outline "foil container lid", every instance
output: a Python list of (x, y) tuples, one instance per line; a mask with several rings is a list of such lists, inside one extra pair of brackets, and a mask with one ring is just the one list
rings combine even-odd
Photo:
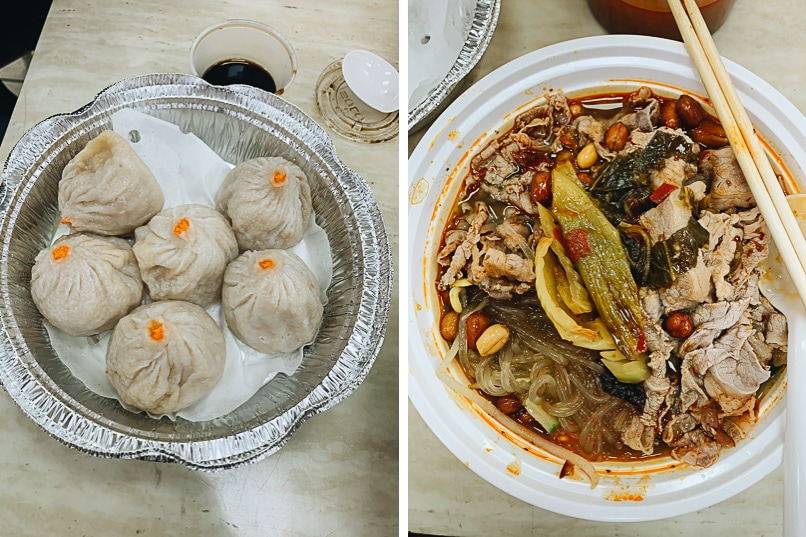
[(408, 130), (412, 133), (426, 126), (427, 122), (433, 119), (447, 106), (449, 97), (461, 89), (460, 84), (480, 60), (487, 48), (497, 25), (502, 0), (477, 0), (475, 10), (467, 37), (454, 63), (444, 78), (429, 91), (427, 96), (415, 106), (408, 111)]
[[(102, 91), (93, 101), (75, 112), (53, 116), (36, 125), (21, 138), (6, 160), (2, 175), (7, 194), (0, 204), (0, 321), (4, 335), (0, 341), (0, 381), (20, 408), (50, 435), (74, 448), (97, 456), (178, 462), (198, 470), (225, 469), (256, 461), (278, 450), (307, 418), (331, 407), (354, 392), (367, 375), (382, 345), (390, 305), (393, 273), (390, 247), (379, 208), (365, 180), (344, 166), (336, 157), (334, 145), (323, 129), (298, 108), (279, 97), (247, 86), (216, 87), (190, 75), (155, 74), (123, 80)], [(310, 179), (316, 221), (328, 233), (335, 270), (317, 340), (305, 350), (302, 364), (292, 376), (280, 374), (261, 388), (248, 402), (224, 417), (204, 422), (157, 420), (124, 410), (116, 401), (98, 396), (73, 377), (51, 347), (39, 313), (30, 296), (31, 267), (37, 252), (48, 244), (58, 220), (57, 193), (63, 167), (91, 139), (111, 125), (111, 115), (122, 108), (131, 108), (177, 124), (183, 131), (192, 132), (228, 162), (235, 163), (266, 154), (285, 157), (299, 165)]]

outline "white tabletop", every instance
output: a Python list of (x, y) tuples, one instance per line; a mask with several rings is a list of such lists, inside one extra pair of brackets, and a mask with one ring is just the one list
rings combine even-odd
[[(409, 531), (461, 537), (573, 535), (579, 537), (610, 535), (628, 535), (632, 537), (671, 535), (747, 536), (780, 535), (782, 531), (783, 470), (779, 468), (753, 487), (715, 506), (687, 515), (659, 521), (638, 523), (597, 523), (555, 514), (517, 500), (485, 482), (450, 453), (430, 431), (413, 406), (408, 404), (408, 527)], [(802, 30), (806, 21), (806, 13), (800, 0), (737, 0), (724, 26), (714, 34), (717, 45), (723, 55), (749, 69), (773, 85), (802, 111), (806, 113), (806, 53), (806, 34)], [(502, 5), (498, 26), (487, 51), (470, 76), (473, 82), (501, 65), (532, 50), (565, 40), (605, 33), (589, 12), (586, 0), (505, 0)], [(409, 151), (413, 150), (425, 129), (409, 137)]]
[[(101, 459), (78, 452), (53, 439), (27, 418), (4, 392), (0, 395), (0, 490), (0, 535), (54, 535), (253, 536), (392, 535), (398, 532), (398, 298), (393, 299), (386, 340), (371, 372), (355, 393), (331, 409), (308, 420), (279, 452), (257, 463), (225, 472), (199, 473), (176, 464)], [(189, 72), (188, 50), (197, 33), (210, 25), (231, 18), (256, 19), (281, 31), (296, 49), (300, 71), (283, 96), (321, 123), (314, 101), (316, 81), (324, 68), (353, 49), (369, 49), (398, 66), (398, 5), (382, 0), (343, 0), (337, 5), (327, 0), (167, 0), (108, 1), (98, 0), (54, 0), (0, 152), (3, 160), (24, 131), (49, 115), (76, 110), (109, 84), (131, 76), (156, 72)], [(340, 159), (367, 180), (381, 208), (395, 255), (397, 251), (397, 181), (399, 138), (373, 145), (351, 141), (326, 128), (333, 139)]]

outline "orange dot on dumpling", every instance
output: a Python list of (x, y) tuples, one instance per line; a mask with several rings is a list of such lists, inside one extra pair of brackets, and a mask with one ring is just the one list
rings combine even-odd
[(274, 268), (275, 264), (274, 260), (270, 258), (267, 258), (260, 261), (259, 262), (259, 266), (264, 270), (269, 270)]
[(183, 218), (175, 223), (173, 230), (174, 235), (179, 236), (184, 232), (189, 229), (189, 222), (187, 218)]
[(158, 321), (154, 319), (151, 319), (148, 326), (149, 337), (154, 341), (161, 341), (164, 337), (164, 331), (163, 324)]
[(52, 255), (54, 260), (60, 260), (65, 258), (69, 255), (70, 249), (69, 245), (63, 244), (52, 250)]
[(286, 174), (278, 170), (274, 171), (273, 179), (273, 183), (276, 185), (280, 185), (284, 183), (286, 179)]

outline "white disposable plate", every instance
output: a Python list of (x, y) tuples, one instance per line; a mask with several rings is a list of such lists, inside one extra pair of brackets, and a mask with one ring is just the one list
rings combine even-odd
[[(615, 35), (586, 38), (553, 45), (526, 55), (494, 71), (465, 92), (435, 121), (411, 156), (409, 166), (409, 278), (408, 317), (409, 357), (408, 376), (409, 396), (428, 426), (467, 467), (501, 490), (541, 508), (574, 517), (604, 521), (637, 521), (672, 517), (713, 505), (751, 486), (782, 462), (784, 378), (762, 400), (759, 422), (751, 436), (735, 448), (725, 451), (715, 465), (706, 469), (694, 468), (665, 457), (636, 464), (596, 464), (602, 479), (594, 490), (586, 482), (558, 478), (561, 462), (535, 449), (511, 433), (498, 434), (490, 419), (479, 415), (464, 399), (451, 394), (435, 376), (435, 368), (448, 349), (438, 332), (438, 302), (434, 283), (437, 271), (436, 260), (440, 231), (459, 190), (471, 156), (510, 125), (515, 115), (535, 103), (549, 90), (568, 93), (620, 91), (648, 84), (659, 92), (704, 95), (704, 89), (682, 44), (656, 38)], [(725, 61), (753, 123), (790, 177), (802, 185), (800, 163), (806, 162), (806, 119), (786, 98), (759, 77), (730, 61)]]

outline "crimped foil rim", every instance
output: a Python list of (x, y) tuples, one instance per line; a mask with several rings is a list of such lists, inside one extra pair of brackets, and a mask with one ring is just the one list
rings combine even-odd
[(425, 120), (441, 106), (443, 102), (463, 79), (476, 65), (485, 52), (495, 30), (500, 12), (501, 0), (477, 0), (474, 16), (469, 34), (458, 56), (451, 69), (435, 88), (414, 108), (408, 113), (408, 126), (409, 132), (413, 132), (418, 128), (419, 124)]
[[(90, 103), (71, 113), (55, 115), (42, 121), (27, 132), (14, 147), (4, 165), (3, 180), (9, 193), (0, 204), (0, 258), (4, 261), (0, 269), (0, 321), (5, 336), (0, 341), (0, 380), (17, 405), (46, 432), (71, 447), (97, 456), (179, 462), (193, 469), (210, 470), (229, 468), (256, 461), (277, 451), (306, 419), (331, 407), (351, 394), (367, 376), (382, 345), (390, 304), (393, 274), (391, 252), (381, 213), (365, 180), (342, 164), (336, 155), (332, 141), (321, 127), (297, 107), (279, 97), (245, 86), (216, 87), (189, 75), (153, 74), (123, 80), (101, 91)], [(10, 306), (13, 299), (8, 283), (8, 259), (11, 236), (19, 211), (19, 203), (12, 204), (13, 200), (23, 199), (53, 154), (43, 159), (34, 158), (24, 146), (51, 132), (63, 132), (62, 139), (89, 121), (109, 113), (104, 107), (105, 101), (121, 97), (144, 100), (161, 98), (178, 100), (198, 98), (202, 95), (242, 110), (250, 117), (260, 116), (268, 127), (272, 118), (281, 118), (284, 128), (297, 137), (297, 141), (312, 140), (309, 146), (336, 177), (353, 211), (362, 248), (361, 294), (356, 319), (345, 348), (323, 380), (298, 403), (283, 414), (249, 429), (223, 437), (177, 442), (156, 440), (119, 432), (107, 419), (86, 408), (80, 413), (70, 407), (77, 402), (53, 384), (32, 359)], [(20, 353), (27, 353), (29, 368)], [(35, 178), (21, 183), (26, 176)]]

